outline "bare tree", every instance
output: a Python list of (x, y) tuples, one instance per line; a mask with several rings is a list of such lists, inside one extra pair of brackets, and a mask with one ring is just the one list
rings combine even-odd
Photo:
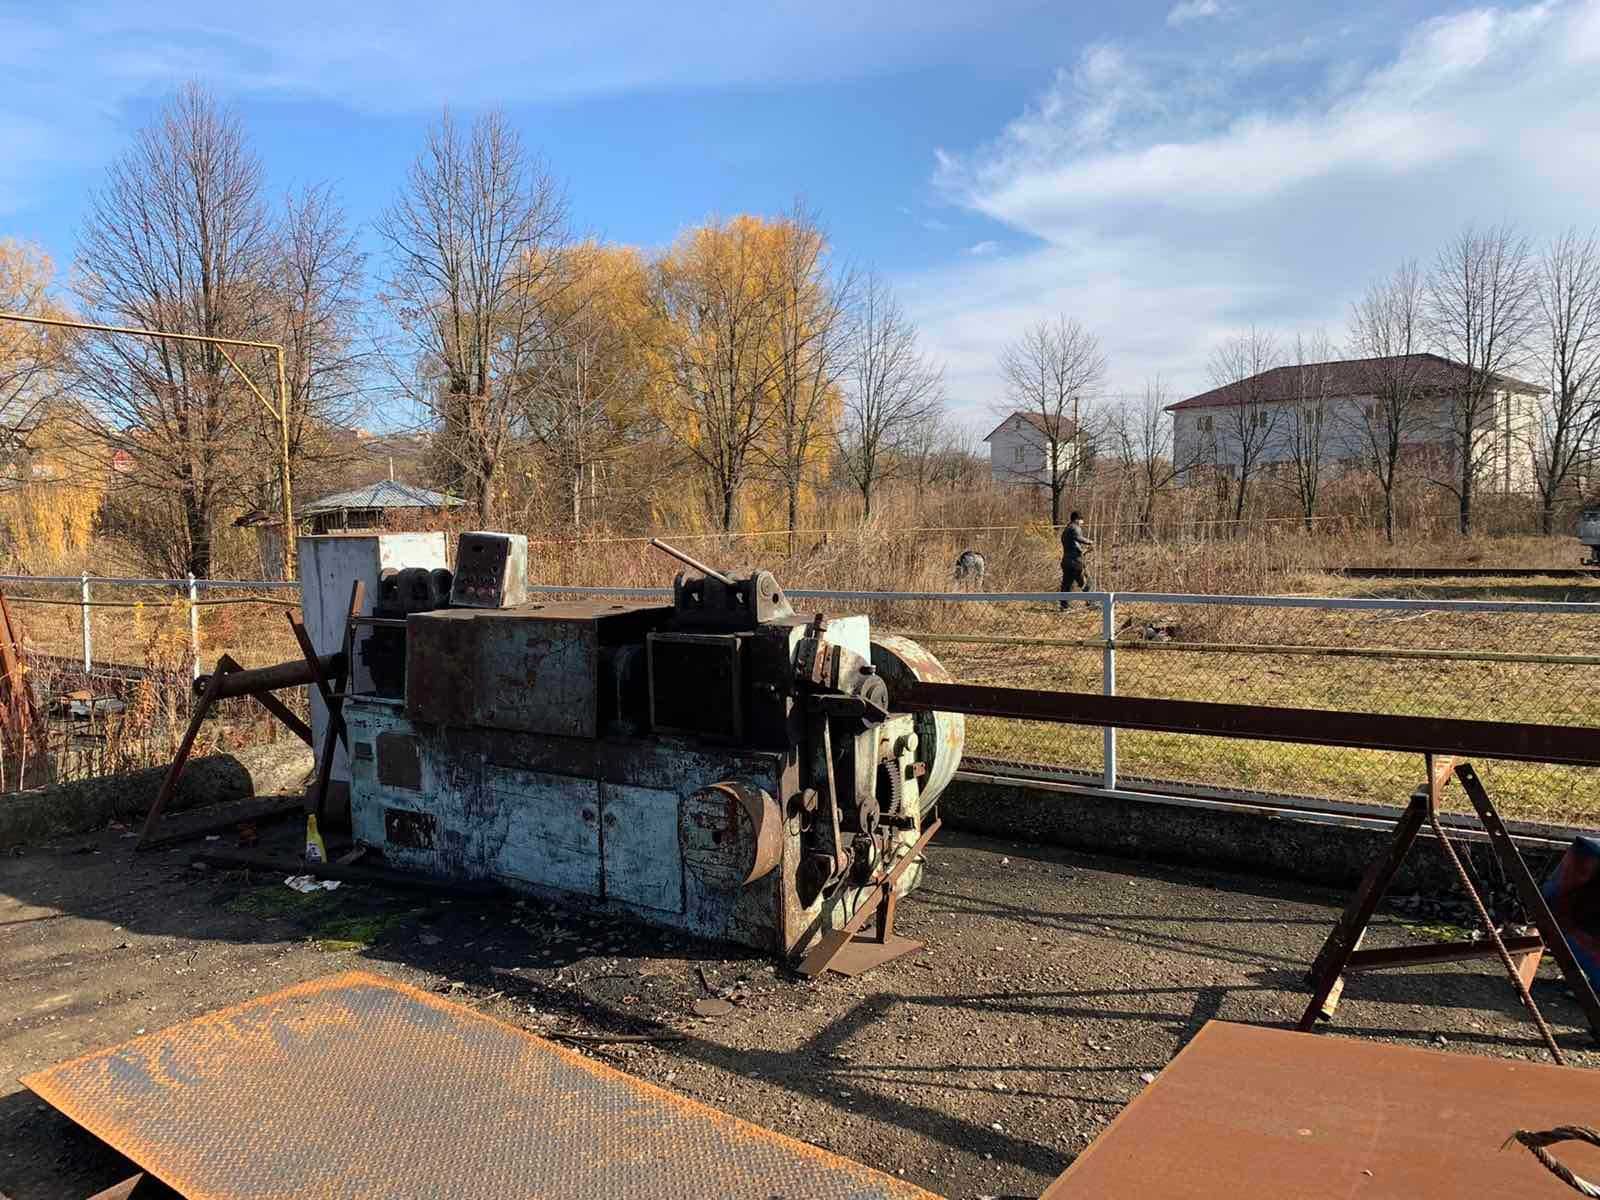
[[(212, 336), (271, 340), (274, 228), (261, 198), (262, 170), (234, 115), (196, 84), (171, 101), (111, 168), (92, 201), (80, 241), (77, 292), (88, 315), (105, 323)], [(211, 531), (222, 503), (245, 474), (258, 404), (215, 345), (109, 336), (82, 339), (77, 363), (83, 420), (98, 448), (130, 455), (134, 469), (121, 477), (149, 503), (167, 511), (156, 524), (174, 531), (159, 547), (160, 567), (207, 576), (211, 567)]]
[(1540, 337), (1546, 357), (1548, 392), (1540, 404), (1533, 451), (1535, 480), (1540, 494), (1542, 532), (1553, 533), (1555, 507), (1563, 491), (1589, 472), (1595, 462), (1597, 438), (1600, 434), (1600, 242), (1594, 232), (1582, 237), (1574, 229), (1557, 237), (1546, 250), (1537, 267)]
[[(21, 450), (44, 407), (62, 394), (67, 338), (58, 329), (0, 321), (0, 453)], [(53, 274), (50, 261), (40, 250), (12, 239), (0, 239), (0, 310), (32, 316), (57, 317), (64, 315), (51, 299), (49, 290)]]
[(769, 262), (767, 287), (775, 297), (771, 353), (774, 358), (770, 385), (774, 405), (772, 436), (757, 445), (766, 470), (784, 488), (790, 553), (795, 552), (801, 494), (808, 479), (814, 476), (836, 434), (840, 406), (839, 385), (849, 365), (848, 303), (854, 281), (849, 274), (831, 275), (827, 266), (827, 241), (815, 215), (798, 204), (777, 226), (777, 242)]
[(1283, 416), (1283, 405), (1274, 404), (1273, 381), (1265, 374), (1279, 364), (1280, 350), (1271, 334), (1252, 325), (1248, 332), (1231, 337), (1214, 351), (1208, 368), (1214, 385), (1224, 393), (1214, 417), (1220, 427), (1211, 442), (1219, 475), (1235, 474), (1233, 522), (1242, 522), (1250, 483), (1266, 463), (1275, 442)]
[[(862, 282), (852, 324), (850, 363), (845, 378), (844, 420), (840, 436), (840, 450), (845, 469), (862, 496), (864, 516), (871, 517), (874, 489), (908, 459), (925, 462), (935, 448), (943, 403), (943, 372), (920, 350), (916, 328), (904, 314), (888, 285), (877, 275), (868, 275)], [(913, 452), (917, 447), (928, 451), (920, 457)], [(919, 472), (919, 492), (926, 481)]]
[(1335, 415), (1330, 404), (1333, 384), (1334, 352), (1326, 334), (1320, 332), (1312, 336), (1296, 335), (1289, 381), (1289, 408), (1286, 422), (1285, 439), (1293, 473), (1291, 482), (1306, 531), (1312, 532)]
[(731, 532), (737, 524), (739, 493), (759, 462), (761, 442), (769, 435), (774, 414), (767, 397), (778, 361), (769, 350), (778, 312), (768, 270), (769, 228), (756, 218), (742, 217), (693, 229), (657, 264), (651, 300), (662, 331), (663, 388), (671, 398), (666, 429), (703, 471), (721, 529)]
[(563, 192), (543, 162), (529, 152), (504, 114), (492, 111), (477, 118), (465, 133), (447, 111), (430, 130), (400, 196), (376, 226), (391, 255), (386, 300), (414, 349), (413, 370), (405, 376), (415, 397), (435, 413), (450, 484), (462, 490), (485, 525), (490, 521), (497, 477), (525, 399), (518, 391), (532, 379), (531, 360), (548, 346), (547, 309), (563, 283), (559, 250), (565, 242), (567, 205)]
[(1153, 538), (1156, 505), (1188, 471), (1199, 464), (1205, 449), (1198, 443), (1180, 454), (1175, 443), (1173, 424), (1166, 410), (1170, 400), (1165, 384), (1158, 375), (1148, 379), (1141, 397), (1124, 397), (1111, 414), (1110, 431), (1121, 473), (1134, 495), (1137, 508), (1136, 537)]
[[(320, 469), (349, 457), (349, 450), (330, 434), (353, 423), (361, 410), (361, 387), (368, 358), (359, 319), (365, 260), (329, 187), (311, 186), (285, 198), (273, 267), (272, 286), (275, 314), (273, 339), (285, 347), (285, 381), (288, 397), (290, 458), (296, 483), (301, 472)], [(276, 420), (258, 410), (258, 462), (265, 464), (257, 474), (255, 506), (267, 511), (276, 511), (280, 479), (275, 467), (280, 437)], [(268, 396), (275, 395), (270, 363), (253, 374)]]
[(1027, 481), (1041, 483), (1049, 492), (1052, 525), (1061, 525), (1061, 499), (1068, 486), (1079, 483), (1085, 440), (1083, 408), (1095, 399), (1106, 370), (1106, 360), (1096, 337), (1075, 321), (1061, 315), (1054, 322), (1041, 321), (1003, 349), (999, 363), (1006, 388), (1006, 403), (1002, 411), (1006, 417), (1017, 411), (1025, 415), (1045, 460), (1038, 480), (1029, 477)]
[(1408, 444), (1428, 428), (1432, 419), (1433, 394), (1423, 386), (1432, 362), (1423, 355), (1426, 294), (1422, 277), (1415, 260), (1408, 260), (1386, 279), (1371, 285), (1352, 309), (1349, 328), (1351, 366), (1366, 397), (1344, 410), (1342, 435), (1349, 439), (1356, 456), (1382, 489), (1386, 540), (1393, 543), (1395, 495)]
[(1469, 226), (1440, 250), (1427, 283), (1427, 315), (1431, 339), (1441, 352), (1465, 367), (1460, 385), (1447, 392), (1454, 475), (1434, 481), (1457, 497), (1460, 533), (1470, 534), (1476, 484), (1498, 458), (1509, 468), (1513, 433), (1508, 427), (1510, 413), (1497, 421), (1494, 397), (1524, 358), (1538, 315), (1537, 282), (1527, 238), (1505, 225), (1480, 230)]

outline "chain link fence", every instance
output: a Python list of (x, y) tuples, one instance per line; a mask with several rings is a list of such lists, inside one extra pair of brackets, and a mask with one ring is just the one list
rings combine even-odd
[[(926, 644), (961, 682), (1151, 697), (1595, 727), (1600, 737), (1600, 603), (1600, 588), (1574, 588), (1566, 601), (1221, 596), (1108, 593), (1075, 594), (1065, 610), (1054, 593), (975, 594), (790, 591), (799, 608), (867, 612), (878, 632), (900, 632)], [(103, 773), (166, 762), (189, 716), (190, 680), (225, 651), (249, 667), (299, 656), (283, 612), (297, 608), (297, 585), (267, 582), (0, 577), (0, 584), (24, 633), (24, 660), (35, 695), (48, 711), (57, 778)], [(1415, 755), (975, 718), (968, 722), (967, 760), (1053, 769), (1090, 781), (1400, 804), (1422, 778)], [(1495, 761), (1479, 767), (1506, 816), (1579, 825), (1600, 825), (1600, 770)], [(246, 702), (234, 701), (212, 725), (210, 745), (230, 748), (287, 734)], [(664, 598), (663, 589), (550, 588), (549, 593)], [(22, 779), (18, 763), (0, 764), (0, 785), (13, 790)], [(284, 696), (303, 715), (304, 696)]]
[[(274, 582), (0, 576), (0, 587), (19, 637), (22, 672), (42, 721), (42, 747), (29, 741), (0, 748), (0, 792), (163, 765), (170, 760), (190, 718), (193, 679), (227, 651), (246, 666), (266, 665), (299, 655), (283, 613), (298, 608), (298, 585)], [(285, 730), (248, 701), (227, 701), (204, 731), (197, 753), (236, 749), (285, 737)], [(303, 716), (306, 700), (297, 694), (283, 698)]]
[[(926, 643), (962, 682), (1286, 707), (1596, 727), (1600, 737), (1600, 655), (1595, 638), (1600, 605), (1580, 603), (1236, 597), (1119, 594), (1089, 596), (1064, 611), (1049, 600), (978, 604), (955, 633), (936, 617), (903, 632)], [(1400, 804), (1423, 777), (1419, 760), (1403, 754), (1133, 731), (1107, 736), (1097, 729), (978, 718), (969, 722), (968, 757), (1059, 768), (1125, 784), (1176, 783), (1213, 789)], [(1600, 818), (1600, 771), (1497, 761), (1480, 769), (1508, 816), (1585, 826)]]

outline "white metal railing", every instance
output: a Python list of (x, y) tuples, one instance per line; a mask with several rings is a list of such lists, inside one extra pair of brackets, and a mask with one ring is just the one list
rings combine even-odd
[[(1101, 617), (1102, 693), (1116, 695), (1117, 604), (1159, 604), (1175, 606), (1237, 606), (1261, 608), (1363, 611), (1569, 615), (1600, 618), (1600, 603), (1564, 601), (1401, 599), (1301, 596), (1214, 595), (1142, 592), (900, 592), (795, 589), (786, 591), (792, 599), (863, 603), (947, 602), (952, 603), (1071, 603), (1098, 606)], [(201, 670), (197, 612), (202, 590), (299, 590), (297, 582), (258, 580), (144, 579), (84, 575), (76, 576), (0, 576), (0, 584), (77, 585), (81, 613), (83, 661), (86, 672), (94, 667), (91, 615), (94, 588), (162, 587), (176, 590), (189, 604), (189, 631), (195, 671)], [(529, 584), (531, 595), (586, 595), (652, 599), (671, 597), (671, 587), (599, 587)], [(1108, 790), (1117, 787), (1117, 730), (1103, 729), (1102, 780)]]
[(160, 587), (173, 589), (189, 602), (188, 615), (191, 667), (194, 677), (200, 674), (201, 652), (198, 612), (200, 592), (207, 590), (229, 589), (270, 590), (300, 590), (298, 582), (200, 579), (191, 574), (181, 579), (141, 578), (92, 576), (85, 572), (77, 576), (42, 576), (0, 575), (0, 584), (78, 586), (83, 669), (87, 673), (93, 670), (93, 633), (91, 613), (95, 605), (92, 592), (95, 587)]
[[(1600, 618), (1600, 603), (1472, 600), (1427, 600), (1297, 596), (1216, 595), (1134, 592), (1076, 592), (982, 593), (888, 592), (785, 589), (793, 599), (860, 602), (1053, 603), (1087, 603), (1101, 608), (1102, 695), (1116, 696), (1117, 604), (1150, 603), (1177, 606), (1239, 606), (1263, 608), (1369, 611), (1573, 615)], [(671, 588), (606, 588), (529, 585), (529, 593), (542, 594), (626, 596), (636, 598), (663, 598), (672, 595)], [(1118, 786), (1117, 729), (1107, 726), (1102, 729), (1102, 786), (1110, 791)]]

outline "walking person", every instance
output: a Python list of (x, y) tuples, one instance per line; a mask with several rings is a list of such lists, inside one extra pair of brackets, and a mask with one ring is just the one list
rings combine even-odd
[[(1081, 514), (1077, 511), (1072, 511), (1061, 536), (1063, 554), (1062, 561), (1062, 577), (1060, 589), (1063, 593), (1073, 591), (1074, 585), (1086, 592), (1090, 590), (1084, 563), (1085, 552), (1096, 544), (1084, 534)], [(1069, 608), (1069, 602), (1063, 599), (1059, 605), (1062, 610)]]

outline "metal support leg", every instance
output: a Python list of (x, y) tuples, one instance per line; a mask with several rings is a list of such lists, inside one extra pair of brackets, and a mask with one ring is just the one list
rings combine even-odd
[[(1102, 603), (1103, 671), (1103, 695), (1116, 696), (1116, 654), (1115, 647), (1116, 625), (1115, 600), (1113, 594), (1107, 592)], [(1117, 759), (1117, 729), (1113, 726), (1103, 726), (1103, 786), (1108, 790), (1116, 789), (1118, 772)]]
[[(1578, 962), (1539, 888), (1475, 771), (1469, 763), (1456, 766), (1455, 774), (1472, 803), (1503, 869), (1516, 888), (1526, 914), (1539, 931), (1545, 947), (1560, 966), (1567, 985), (1583, 1010), (1596, 1041), (1600, 1043), (1600, 1003), (1586, 974)], [(1531, 984), (1531, 975), (1526, 975), (1525, 984)]]

